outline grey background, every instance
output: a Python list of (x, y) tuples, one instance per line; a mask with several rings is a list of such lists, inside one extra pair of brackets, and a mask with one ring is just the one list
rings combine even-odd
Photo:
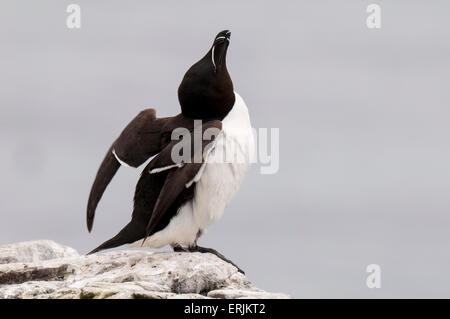
[[(156, 107), (161, 117), (179, 113), (176, 90), (184, 72), (207, 51), (217, 31), (232, 29), (232, 39), (228, 57), (229, 69), (236, 89), (248, 103), (254, 127), (280, 127), (280, 171), (274, 175), (260, 175), (258, 164), (252, 167), (240, 191), (222, 218), (201, 240), (201, 244), (217, 248), (245, 269), (250, 280), (264, 289), (289, 293), (296, 297), (450, 297), (450, 201), (449, 138), (450, 22), (448, 1), (376, 1), (382, 8), (382, 29), (370, 31), (365, 25), (367, 5), (374, 1), (196, 1), (3, 1), (0, 17), (0, 243), (46, 238), (72, 246), (84, 253), (117, 232), (130, 218), (134, 187), (141, 170), (122, 168), (109, 187), (98, 209), (93, 232), (90, 236), (85, 228), (85, 207), (89, 190), (99, 164), (110, 144), (128, 122), (144, 107)], [(82, 29), (73, 31), (66, 28), (66, 6), (73, 2), (82, 5)], [(366, 288), (366, 266), (373, 262), (382, 266), (382, 289)]]

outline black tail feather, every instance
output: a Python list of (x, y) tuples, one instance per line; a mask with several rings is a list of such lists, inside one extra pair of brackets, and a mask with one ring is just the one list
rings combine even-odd
[(135, 222), (131, 221), (116, 235), (88, 253), (87, 255), (93, 254), (102, 250), (113, 248), (126, 244), (130, 244), (139, 240), (145, 237), (145, 225), (143, 226)]

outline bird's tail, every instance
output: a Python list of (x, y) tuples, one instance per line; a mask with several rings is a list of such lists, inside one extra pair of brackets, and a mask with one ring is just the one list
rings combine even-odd
[(126, 225), (119, 233), (110, 239), (106, 241), (96, 248), (88, 253), (87, 255), (93, 254), (102, 250), (113, 248), (126, 244), (129, 244), (144, 238), (146, 233), (145, 226), (140, 225), (132, 221)]

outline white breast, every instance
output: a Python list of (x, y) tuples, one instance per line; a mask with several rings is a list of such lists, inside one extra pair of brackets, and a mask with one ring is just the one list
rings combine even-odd
[(203, 231), (222, 216), (225, 208), (237, 191), (249, 166), (251, 149), (253, 148), (253, 139), (250, 121), (247, 108), (244, 102), (240, 96), (236, 93), (236, 102), (233, 108), (225, 118), (222, 123), (222, 132), (217, 140), (214, 148), (208, 155), (206, 163), (200, 179), (196, 185), (195, 195), (193, 201), (193, 214), (195, 221), (199, 228)]
[(183, 205), (177, 215), (172, 219), (167, 227), (149, 237), (145, 243), (151, 247), (158, 248), (168, 244), (175, 245), (192, 246), (195, 242), (199, 231), (203, 233), (209, 226), (221, 217), (226, 207), (233, 197), (238, 189), (249, 166), (254, 146), (253, 136), (248, 111), (244, 101), (236, 92), (236, 100), (232, 109), (222, 122), (222, 132), (216, 140), (215, 146), (208, 155), (206, 162), (195, 179), (196, 185), (194, 198)]

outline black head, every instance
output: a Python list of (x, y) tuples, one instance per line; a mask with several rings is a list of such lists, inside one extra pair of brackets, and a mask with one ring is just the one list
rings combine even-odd
[(226, 67), (226, 55), (230, 40), (230, 31), (226, 30), (219, 33), (215, 38), (211, 48), (204, 57), (192, 66), (186, 73), (178, 89), (178, 96), (182, 112), (184, 116), (197, 119), (223, 119), (233, 107), (235, 100), (233, 85)]

